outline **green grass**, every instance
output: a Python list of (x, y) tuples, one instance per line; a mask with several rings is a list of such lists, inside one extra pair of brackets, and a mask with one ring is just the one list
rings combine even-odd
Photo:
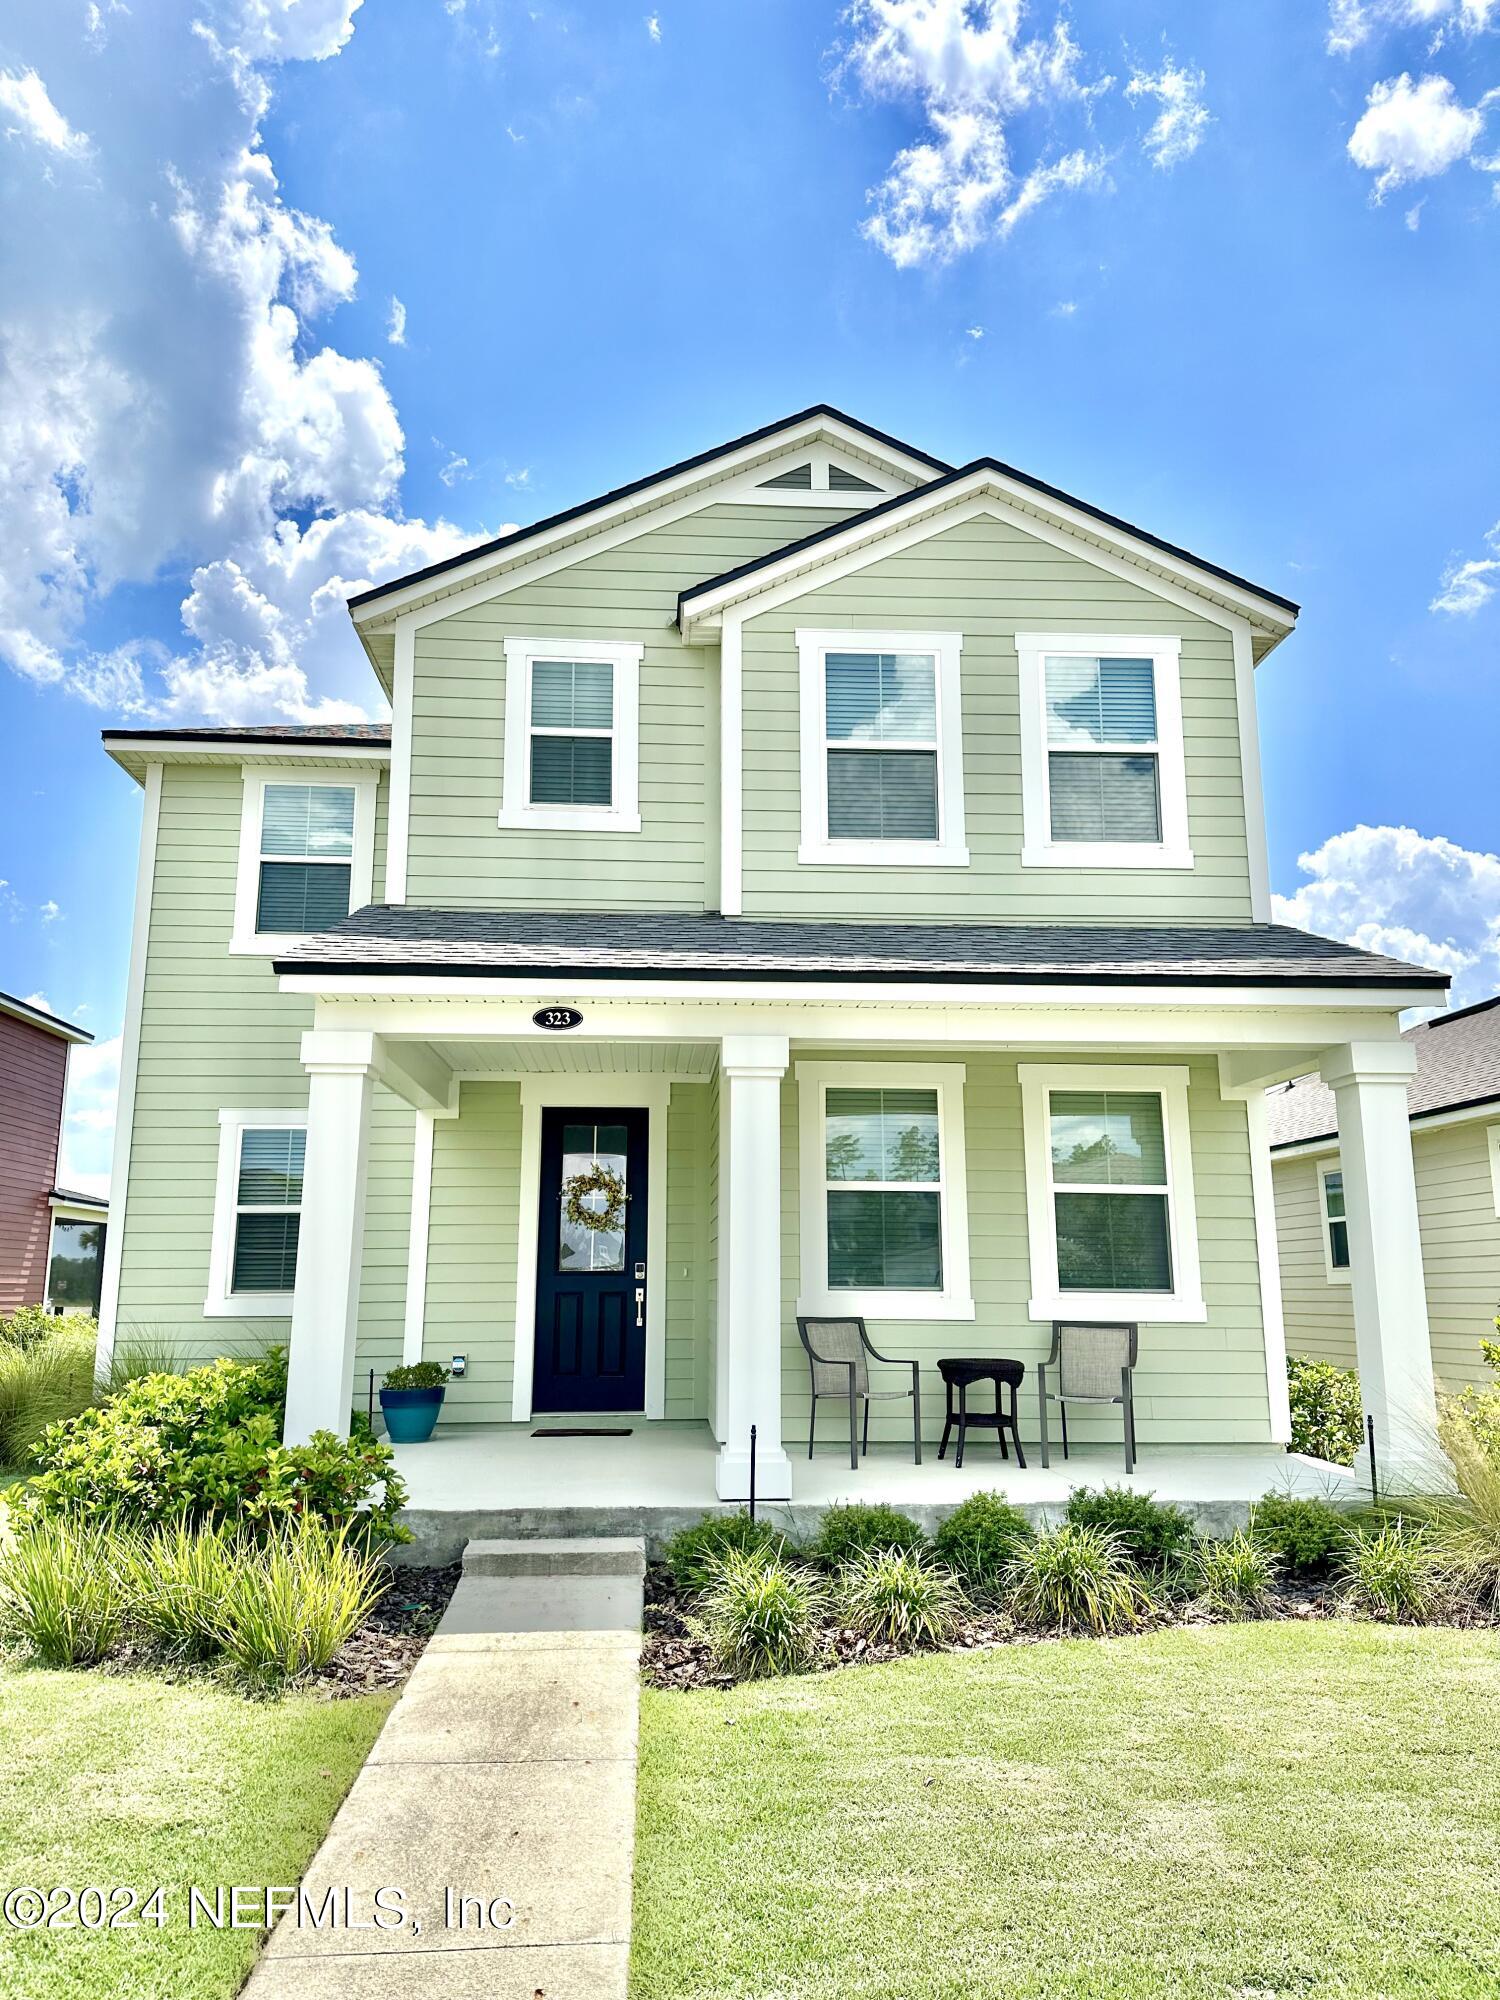
[(205, 1681), (22, 1669), (0, 1670), (0, 1886), (166, 1885), (170, 1922), (164, 1927), (96, 1933), (22, 1932), (0, 1926), (0, 1992), (9, 2000), (229, 2000), (245, 1978), (261, 1941), (256, 1933), (186, 1928), (186, 1886), (294, 1884), (351, 1784), (394, 1698), (386, 1694), (333, 1703), (296, 1695), (277, 1702), (252, 1702)]
[(690, 1694), (644, 1691), (631, 2000), (1030, 2000), (1268, 2000), (1280, 1995), (1439, 2000), (1495, 1995), (1500, 1923), (1493, 1870), (1500, 1829), (1500, 1650), (1492, 1633), (1360, 1625), (1268, 1623), (999, 1649)]

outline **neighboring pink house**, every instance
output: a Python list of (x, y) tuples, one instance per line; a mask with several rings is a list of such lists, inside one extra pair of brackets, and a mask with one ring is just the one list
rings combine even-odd
[(34, 1004), (0, 993), (0, 1315), (43, 1302), (96, 1311), (107, 1202), (56, 1187), (58, 1156), (71, 1046), (93, 1040), (89, 1032), (64, 1022)]

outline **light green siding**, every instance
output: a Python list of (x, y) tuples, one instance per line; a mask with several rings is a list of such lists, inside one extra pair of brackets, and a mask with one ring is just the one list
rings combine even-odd
[[(683, 646), (674, 628), (679, 591), (844, 516), (844, 510), (718, 504), (621, 544), (425, 627), (417, 634), (414, 682), (408, 899), (443, 906), (701, 910), (718, 907), (718, 657), (715, 649)], [(505, 643), (507, 636), (634, 641), (644, 644), (640, 675), (639, 795), (642, 824), (639, 834), (499, 828), (505, 721)]]
[(463, 1086), (458, 1118), (435, 1120), (423, 1351), (425, 1358), (446, 1362), (454, 1352), (468, 1355), (468, 1374), (450, 1385), (443, 1413), (446, 1422), (510, 1421), (515, 1327), (521, 1120), (519, 1085), (512, 1083), (471, 1083)]
[[(1247, 1127), (1243, 1104), (1220, 1097), (1215, 1063), (1191, 1058), (1189, 1114), (1206, 1323), (1141, 1325), (1135, 1408), (1141, 1444), (1212, 1445), (1267, 1442), (1269, 1415)], [(1020, 1089), (1015, 1056), (961, 1052), (966, 1071), (964, 1109), (974, 1322), (872, 1322), (870, 1335), (883, 1352), (923, 1361), (924, 1432), (940, 1437), (944, 1394), (934, 1365), (941, 1355), (996, 1354), (1023, 1360), (1029, 1369), (1020, 1409), (1023, 1441), (1038, 1434), (1033, 1369), (1050, 1345), (1050, 1325), (1029, 1320), (1031, 1294)], [(809, 1405), (808, 1364), (797, 1337), (795, 1314), (799, 1281), (798, 1108), (796, 1085), (790, 1078), (783, 1091), (783, 1422), (785, 1438), (805, 1451)], [(1120, 1414), (1076, 1410), (1069, 1414), (1070, 1435), (1085, 1441), (1118, 1441)], [(876, 1404), (870, 1436), (894, 1442), (910, 1437), (910, 1410)], [(837, 1436), (841, 1413), (825, 1403), (818, 1414), (825, 1446)]]
[[(991, 518), (978, 517), (747, 621), (743, 631), (744, 723), (744, 910), (750, 916), (929, 919), (935, 921), (1248, 921), (1252, 915), (1232, 643), (1229, 631), (1050, 544)], [(1179, 634), (1190, 837), (1195, 859), (1192, 871), (1022, 869), (1022, 796), (1018, 661), (1013, 641), (1018, 630)], [(963, 767), (969, 867), (895, 868), (798, 866), (800, 816), (798, 627), (881, 628), (961, 632)]]
[[(118, 1339), (127, 1346), (133, 1333), (173, 1342), (187, 1359), (286, 1341), (288, 1319), (205, 1317), (219, 1143), (221, 1108), (290, 1109), (307, 1104), (307, 1080), (299, 1059), (300, 1036), (312, 1023), (312, 1002), (280, 993), (269, 958), (229, 956), (243, 795), (239, 764), (168, 764), (163, 772), (119, 1296)], [(409, 1217), (412, 1112), (378, 1085), (373, 1109), (357, 1368), (386, 1367), (400, 1357)], [(381, 776), (376, 827), (376, 894), (383, 880), (387, 785)]]
[[(1440, 1388), (1453, 1392), (1491, 1377), (1480, 1356), (1480, 1340), (1495, 1337), (1494, 1318), (1500, 1307), (1500, 1227), (1488, 1151), (1488, 1125), (1499, 1117), (1426, 1130), (1413, 1127), (1413, 1152), (1434, 1369)], [(1351, 1367), (1357, 1365), (1351, 1286), (1327, 1277), (1322, 1246), (1317, 1157), (1273, 1162), (1287, 1350)]]

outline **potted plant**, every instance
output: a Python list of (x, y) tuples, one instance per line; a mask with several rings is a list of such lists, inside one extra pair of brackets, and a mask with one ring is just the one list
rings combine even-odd
[(394, 1367), (384, 1377), (379, 1396), (389, 1438), (392, 1443), (413, 1443), (426, 1441), (431, 1437), (445, 1394), (444, 1386), (451, 1371), (434, 1361)]

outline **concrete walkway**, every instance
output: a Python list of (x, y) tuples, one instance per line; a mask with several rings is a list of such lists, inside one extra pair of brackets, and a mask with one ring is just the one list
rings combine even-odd
[[(302, 1908), (282, 1918), (244, 1992), (252, 2000), (625, 2000), (631, 1907), (643, 1551), (638, 1539), (469, 1543), (460, 1586), (305, 1877)], [(369, 1928), (377, 1888), (405, 1918), (396, 1929)], [(312, 1923), (331, 1887), (338, 1923)]]

